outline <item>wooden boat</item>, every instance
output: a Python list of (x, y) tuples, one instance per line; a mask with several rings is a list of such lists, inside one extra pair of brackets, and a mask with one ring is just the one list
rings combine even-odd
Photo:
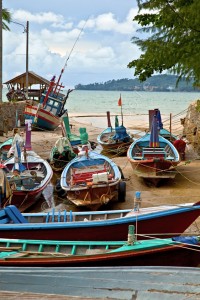
[(135, 174), (139, 177), (150, 180), (156, 185), (161, 179), (172, 178), (176, 177), (176, 172), (174, 169), (180, 161), (179, 153), (172, 143), (158, 134), (157, 125), (157, 119), (155, 115), (152, 124), (152, 128), (151, 133), (146, 134), (132, 143), (127, 152), (127, 156), (131, 164)]
[(0, 239), (0, 266), (32, 266), (36, 267), (41, 266), (79, 266), (139, 266), (180, 266), (195, 267), (200, 264), (200, 237), (196, 236), (181, 237), (161, 239), (155, 239), (137, 241), (133, 232), (135, 227), (131, 224), (129, 231), (127, 242), (119, 241), (63, 241), (55, 241), (8, 239)]
[(67, 199), (77, 206), (82, 206), (87, 207), (93, 210), (97, 210), (101, 206), (108, 203), (110, 201), (119, 201), (124, 202), (125, 200), (126, 183), (121, 181), (121, 174), (119, 169), (117, 165), (111, 160), (107, 157), (97, 153), (93, 151), (88, 151), (88, 147), (83, 146), (83, 150), (79, 152), (79, 156), (68, 163), (62, 173), (60, 181), (61, 188), (67, 193)]
[(85, 299), (90, 300), (111, 299), (115, 300), (140, 299), (156, 300), (161, 299), (181, 300), (186, 299), (199, 300), (200, 289), (199, 284), (199, 268), (177, 267), (144, 266), (134, 267), (129, 266), (125, 267), (67, 267), (39, 267), (35, 268), (31, 267), (4, 267), (0, 267), (1, 287), (1, 300), (14, 300), (18, 299), (23, 300), (31, 299), (38, 300), (42, 299), (71, 300), (81, 300)]
[(15, 161), (14, 157), (7, 160), (4, 164), (6, 167), (7, 172), (6, 175), (12, 187), (12, 196), (11, 200), (7, 201), (3, 201), (3, 206), (10, 204), (16, 205), (22, 212), (30, 207), (38, 200), (42, 193), (42, 192), (47, 186), (50, 183), (53, 173), (51, 168), (47, 161), (43, 159), (39, 156), (33, 151), (27, 151), (26, 154), (22, 153), (21, 156), (21, 162), (25, 169), (24, 171), (20, 173), (20, 179), (12, 179), (13, 174), (12, 171), (15, 165)]
[(196, 203), (188, 203), (171, 206), (162, 206), (145, 208), (141, 208), (139, 212), (129, 209), (123, 210), (119, 210), (84, 212), (61, 211), (56, 212), (54, 211), (46, 213), (25, 213), (21, 214), (19, 210), (14, 206), (8, 206), (0, 211), (0, 238), (6, 238), (35, 239), (46, 240), (56, 240), (81, 241), (112, 241), (125, 240), (127, 235), (127, 229), (129, 225), (135, 225), (139, 239), (141, 235), (146, 235), (154, 237), (161, 237), (163, 238), (177, 236), (183, 233), (200, 215), (200, 202)]
[(56, 172), (62, 172), (64, 168), (72, 159), (76, 157), (79, 152), (79, 151), (83, 144), (86, 144), (91, 151), (91, 146), (89, 141), (88, 140), (88, 135), (86, 131), (86, 128), (79, 128), (80, 136), (71, 133), (68, 115), (66, 115), (62, 117), (62, 121), (61, 126), (62, 124), (63, 137), (59, 138), (56, 142), (54, 147), (51, 149), (50, 156), (50, 163), (52, 167), (52, 169)]
[(72, 90), (69, 89), (66, 95), (62, 94), (60, 89), (64, 87), (60, 84), (60, 80), (63, 72), (62, 70), (57, 82), (55, 82), (55, 76), (51, 79), (50, 84), (48, 90), (44, 91), (40, 99), (40, 103), (36, 106), (27, 104), (24, 111), (25, 119), (31, 119), (33, 128), (40, 130), (55, 130), (59, 126), (61, 122), (60, 118), (66, 111), (64, 107), (68, 98), (69, 94)]
[(12, 145), (13, 138), (8, 138), (7, 140), (0, 144), (0, 156), (2, 161), (4, 161), (8, 158), (7, 156), (8, 152), (10, 149)]
[(56, 142), (54, 146), (51, 150), (50, 155), (50, 164), (54, 172), (62, 172), (64, 168), (67, 164), (69, 162), (74, 158), (76, 157), (76, 155), (67, 137), (60, 137)]
[(126, 128), (123, 125), (123, 123), (120, 127), (117, 120), (116, 124), (114, 129), (111, 125), (110, 116), (110, 112), (107, 112), (108, 127), (97, 137), (97, 141), (102, 147), (105, 153), (110, 154), (114, 153), (120, 155), (126, 154), (128, 149), (128, 148), (133, 141), (132, 137), (126, 132)]
[[(50, 182), (53, 174), (52, 170), (50, 166), (47, 161), (43, 159), (33, 151), (31, 149), (31, 142), (30, 144), (31, 136), (31, 130), (30, 126), (27, 121), (26, 128), (26, 143), (22, 153), (16, 141), (16, 149), (17, 155), (15, 154), (9, 159), (4, 162), (6, 176), (11, 186), (12, 192), (12, 198), (7, 201), (6, 200), (2, 201), (3, 206), (7, 205), (12, 204), (16, 206), (23, 212), (34, 204), (39, 198), (44, 190)], [(13, 170), (21, 171), (20, 175), (13, 176)]]

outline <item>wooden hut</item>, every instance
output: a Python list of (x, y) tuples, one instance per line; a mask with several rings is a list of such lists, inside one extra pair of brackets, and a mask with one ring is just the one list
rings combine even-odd
[[(29, 70), (28, 75), (28, 99), (38, 100), (41, 96), (42, 92), (48, 87), (50, 82), (44, 78)], [(26, 73), (22, 73), (24, 74), (19, 75), (8, 81), (3, 84), (6, 84), (9, 91), (7, 95), (8, 99), (8, 94), (11, 93), (11, 98), (7, 100), (23, 100), (25, 99), (26, 85)], [(38, 88), (34, 87), (36, 86), (40, 86)]]

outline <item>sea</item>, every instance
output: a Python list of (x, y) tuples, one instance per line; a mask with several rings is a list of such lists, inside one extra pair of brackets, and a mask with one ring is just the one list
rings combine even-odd
[[(105, 128), (107, 123), (106, 116), (106, 112), (110, 110), (111, 116), (111, 122), (114, 122), (115, 115), (118, 115), (120, 120), (122, 112), (124, 125), (131, 127), (138, 123), (138, 128), (145, 124), (144, 123), (148, 122), (148, 110), (158, 108), (160, 111), (164, 122), (170, 119), (170, 113), (172, 117), (178, 116), (179, 119), (186, 115), (187, 109), (190, 104), (200, 98), (200, 92), (158, 92), (136, 91), (125, 91), (121, 92), (117, 91), (90, 91), (74, 90), (70, 94), (65, 107), (68, 109), (69, 116), (73, 118), (77, 121), (92, 125), (93, 126), (101, 128)], [(6, 97), (7, 89), (3, 88), (3, 101), (6, 101)], [(121, 95), (122, 102), (122, 107), (118, 107), (118, 100)], [(66, 94), (66, 91), (62, 92)]]

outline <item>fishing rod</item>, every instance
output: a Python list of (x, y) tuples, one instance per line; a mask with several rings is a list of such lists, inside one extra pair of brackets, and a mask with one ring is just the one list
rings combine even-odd
[(90, 17), (88, 17), (80, 31), (77, 37), (71, 50), (66, 60), (63, 68), (62, 69), (59, 77), (55, 87), (54, 90), (54, 94), (58, 86), (63, 73), (64, 73), (64, 71), (67, 65), (68, 60), (69, 60), (72, 53), (80, 37), (80, 36), (84, 29), (89, 18)]

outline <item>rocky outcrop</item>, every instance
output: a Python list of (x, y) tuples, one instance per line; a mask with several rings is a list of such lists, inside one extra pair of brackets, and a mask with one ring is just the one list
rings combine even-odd
[(187, 140), (190, 142), (193, 147), (194, 151), (198, 153), (199, 156), (200, 154), (200, 100), (198, 100), (196, 101), (191, 103), (188, 108), (186, 116), (184, 119), (181, 119), (183, 127), (183, 134), (186, 135)]

